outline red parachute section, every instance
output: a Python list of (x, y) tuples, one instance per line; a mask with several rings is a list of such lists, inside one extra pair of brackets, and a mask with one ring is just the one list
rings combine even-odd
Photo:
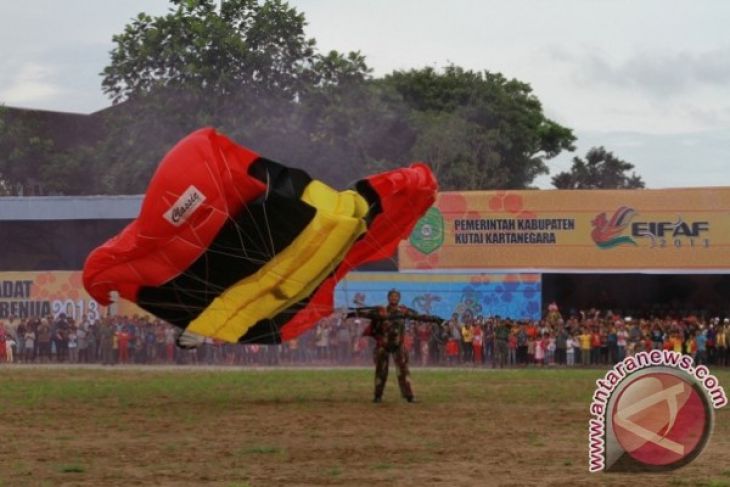
[[(91, 296), (104, 306), (110, 304), (109, 291), (118, 291), (121, 297), (135, 302), (138, 289), (142, 286), (154, 286), (166, 282), (182, 272), (208, 247), (231, 213), (235, 213), (249, 201), (258, 197), (266, 191), (266, 184), (248, 175), (248, 167), (260, 157), (255, 153), (234, 143), (211, 128), (197, 130), (179, 142), (162, 160), (150, 183), (143, 202), (139, 217), (119, 234), (92, 252), (84, 265), (84, 285)], [(168, 214), (168, 209), (184, 196), (192, 188), (197, 191), (193, 194), (204, 195), (203, 208), (182, 222), (174, 220), (174, 215)]]

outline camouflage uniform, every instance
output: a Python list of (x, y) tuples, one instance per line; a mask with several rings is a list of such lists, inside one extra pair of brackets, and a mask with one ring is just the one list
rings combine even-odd
[(499, 367), (502, 368), (507, 364), (508, 346), (508, 342), (510, 331), (504, 322), (500, 321), (494, 329), (495, 341), (495, 353), (494, 360), (492, 364), (493, 368)]
[(374, 398), (377, 403), (381, 400), (387, 379), (390, 354), (393, 354), (395, 364), (398, 371), (397, 377), (402, 397), (411, 402), (414, 398), (409, 376), (409, 356), (404, 344), (405, 324), (405, 319), (429, 322), (439, 322), (444, 320), (436, 317), (421, 315), (415, 311), (404, 306), (396, 305), (389, 305), (385, 307), (377, 307), (361, 315), (369, 319), (371, 323), (369, 333), (376, 341), (373, 356), (375, 364), (375, 379)]

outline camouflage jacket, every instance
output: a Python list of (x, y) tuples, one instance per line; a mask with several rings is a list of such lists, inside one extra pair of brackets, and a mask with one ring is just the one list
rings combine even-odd
[(400, 305), (394, 306), (389, 305), (372, 308), (367, 308), (367, 310), (357, 310), (356, 314), (370, 320), (370, 325), (369, 330), (366, 330), (367, 334), (375, 339), (377, 346), (397, 347), (402, 343), (405, 332), (405, 324), (406, 320), (414, 320), (418, 321), (438, 323), (444, 320), (436, 316), (423, 315), (405, 306)]

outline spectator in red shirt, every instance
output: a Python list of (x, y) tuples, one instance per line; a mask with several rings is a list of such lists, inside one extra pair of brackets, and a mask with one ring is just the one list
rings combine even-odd
[(128, 332), (123, 328), (117, 332), (118, 357), (119, 363), (125, 364), (128, 363), (129, 355), (129, 344), (130, 336)]

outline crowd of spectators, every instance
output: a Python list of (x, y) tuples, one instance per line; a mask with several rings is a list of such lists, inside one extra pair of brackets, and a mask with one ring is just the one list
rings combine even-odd
[[(696, 363), (717, 366), (730, 366), (730, 319), (697, 315), (640, 316), (632, 317), (594, 310), (561, 314), (555, 304), (551, 304), (542, 320), (520, 320), (455, 313), (442, 324), (408, 322), (404, 343), (410, 354), (412, 364), (420, 366), (484, 366), (488, 367), (609, 366), (641, 351), (664, 349), (692, 355)], [(19, 319), (13, 318), (0, 323), (0, 362), (33, 363), (172, 364), (244, 365), (364, 365), (372, 362), (372, 340), (362, 334), (368, 323), (362, 318), (345, 318), (345, 313), (335, 313), (296, 339), (277, 345), (231, 344), (209, 339), (196, 349), (186, 350), (175, 346), (179, 330), (164, 322), (141, 317), (114, 316), (92, 321), (84, 317), (77, 321), (67, 316)]]

